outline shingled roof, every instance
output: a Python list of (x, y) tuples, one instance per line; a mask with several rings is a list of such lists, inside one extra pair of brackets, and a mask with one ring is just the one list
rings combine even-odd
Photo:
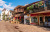
[(13, 9), (16, 9), (20, 7), (23, 8), (25, 6), (18, 5), (18, 6)]
[(1, 11), (5, 11), (6, 9), (5, 8)]

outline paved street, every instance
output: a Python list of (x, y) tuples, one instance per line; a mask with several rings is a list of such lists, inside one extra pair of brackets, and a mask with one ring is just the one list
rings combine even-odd
[(0, 32), (50, 32), (50, 29), (48, 28), (41, 27), (30, 25), (18, 24), (12, 24), (8, 22), (3, 22), (5, 21), (1, 22), (0, 23)]
[(0, 32), (20, 32), (16, 30), (13, 25), (8, 22), (0, 22)]

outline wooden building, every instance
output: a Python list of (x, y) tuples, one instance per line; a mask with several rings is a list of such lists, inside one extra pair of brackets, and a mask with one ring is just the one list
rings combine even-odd
[[(14, 14), (13, 14), (15, 19), (19, 19), (20, 23), (24, 23), (24, 19), (23, 19), (25, 15), (26, 16), (29, 16), (29, 23), (35, 25), (42, 25), (40, 26), (50, 25), (49, 22), (50, 24), (50, 4), (46, 4), (50, 2), (46, 1), (47, 2), (42, 1), (38, 1), (33, 3), (32, 3), (25, 6), (20, 6), (20, 5), (14, 8)], [(22, 18), (23, 20), (20, 19)], [(27, 19), (28, 19), (28, 18), (27, 17)], [(25, 20), (26, 20), (26, 19), (25, 18)]]
[[(26, 10), (29, 11), (29, 12), (32, 11), (31, 13), (28, 14), (30, 15), (30, 24), (33, 24), (33, 25), (40, 25), (40, 26), (50, 26), (50, 5), (48, 1), (44, 2), (44, 1), (39, 1), (26, 5), (27, 9)], [(47, 4), (48, 3), (48, 4)], [(38, 6), (37, 5), (38, 5)], [(32, 7), (31, 7), (32, 6)], [(31, 8), (31, 9), (30, 9)]]
[(23, 23), (24, 21), (23, 17), (24, 19), (24, 6), (22, 6), (18, 5), (18, 6), (14, 8), (14, 18), (17, 20), (18, 19), (20, 23)]
[[(25, 6), (25, 8), (24, 11), (26, 15), (25, 15), (25, 17), (27, 16), (27, 17), (29, 17), (30, 20), (29, 20), (29, 23), (31, 24), (31, 18), (30, 15), (31, 15), (31, 13), (36, 13), (36, 12), (45, 11), (44, 7), (40, 7), (45, 5), (41, 5), (44, 4), (44, 1), (37, 1), (37, 2), (32, 3)], [(39, 2), (42, 2), (43, 3), (38, 6)], [(27, 19), (28, 19), (28, 18)], [(26, 19), (25, 19), (26, 20)], [(25, 22), (25, 21), (24, 22)], [(26, 21), (27, 22), (27, 21)]]

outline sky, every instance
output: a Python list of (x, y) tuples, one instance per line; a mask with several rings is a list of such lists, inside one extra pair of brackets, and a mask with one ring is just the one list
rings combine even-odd
[(28, 4), (38, 1), (41, 1), (39, 0), (0, 0), (0, 14), (1, 12), (4, 8), (5, 8), (9, 10), (13, 10), (16, 6), (21, 5), (25, 6), (23, 5)]

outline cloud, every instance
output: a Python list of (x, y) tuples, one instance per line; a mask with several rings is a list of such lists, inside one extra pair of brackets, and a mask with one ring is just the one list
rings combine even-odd
[(1, 1), (3, 0), (0, 0)]
[(2, 8), (0, 8), (0, 12), (3, 8), (9, 9), (10, 11), (10, 9), (14, 9), (14, 6), (11, 5), (13, 3), (8, 3), (9, 5), (7, 5), (5, 1), (1, 0), (0, 1), (0, 6), (4, 7)]
[(10, 2), (9, 5), (4, 4), (3, 7), (7, 9), (15, 9), (13, 8), (15, 7), (11, 6)]
[(0, 8), (0, 11), (4, 9), (2, 8)]
[(0, 1), (0, 6), (3, 6), (6, 2), (1, 0)]

